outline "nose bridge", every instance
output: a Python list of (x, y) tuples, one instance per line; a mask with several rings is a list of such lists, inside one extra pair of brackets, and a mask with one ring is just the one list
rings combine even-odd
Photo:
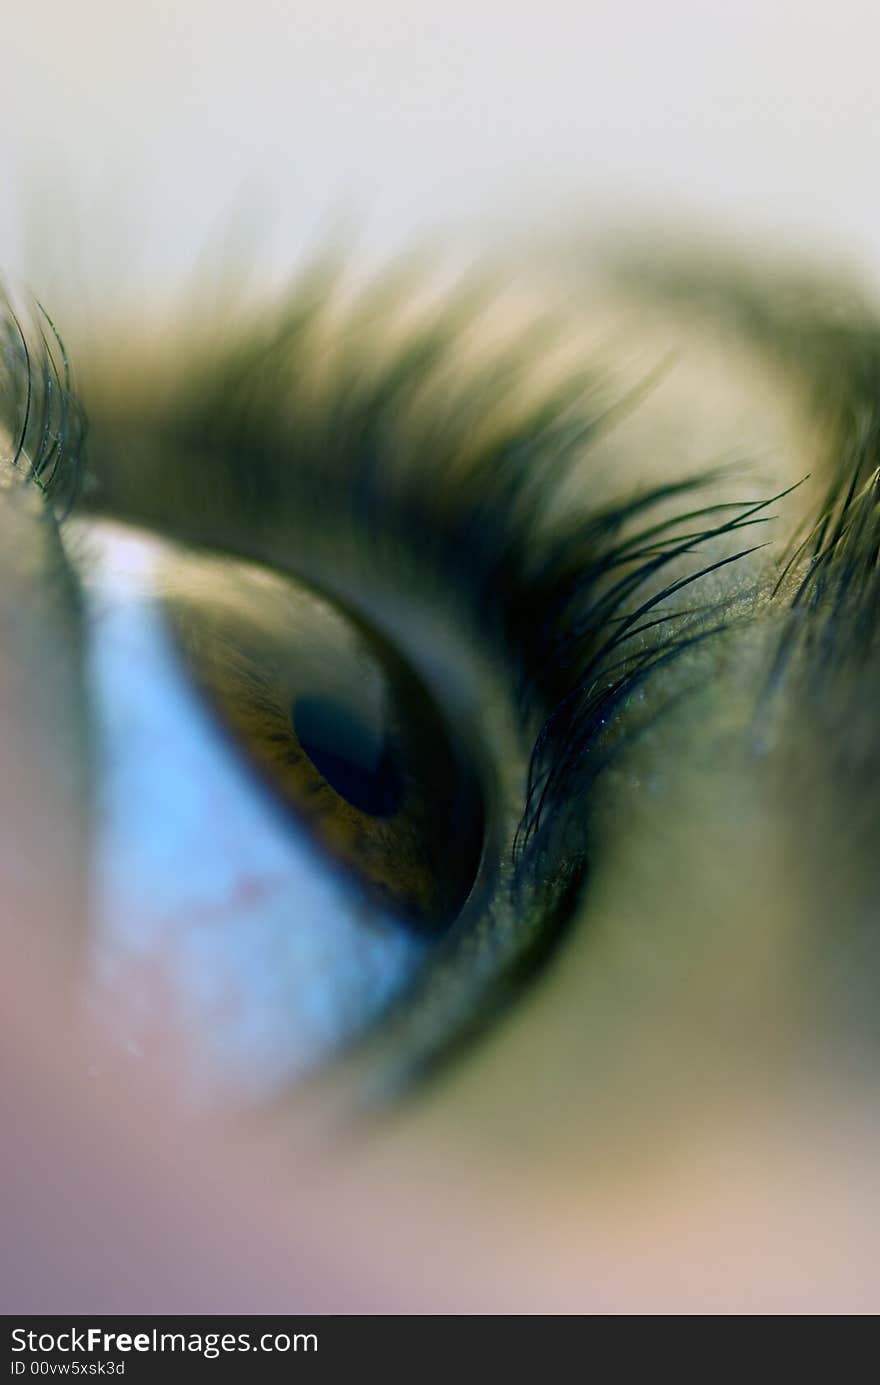
[(40, 490), (8, 464), (0, 474), (0, 794), (0, 871), (4, 922), (12, 943), (25, 941), (29, 950), (46, 941), (50, 958), (69, 957), (76, 948), (85, 908), (85, 862), (89, 812), (87, 722), (80, 663), (78, 597), (75, 583), (66, 565), (56, 530)]

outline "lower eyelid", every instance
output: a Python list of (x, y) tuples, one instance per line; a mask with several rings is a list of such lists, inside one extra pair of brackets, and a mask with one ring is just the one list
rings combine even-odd
[(367, 910), (345, 878), (305, 836), (284, 819), (241, 769), (192, 687), (149, 594), (160, 550), (155, 541), (102, 524), (79, 526), (70, 545), (90, 552), (83, 576), (90, 623), (88, 662), (95, 714), (98, 821), (93, 876), (93, 925), (88, 952), (94, 1004), (107, 1013), (133, 1053), (169, 1024), (184, 1031), (197, 1084), (237, 1088), (245, 1098), (261, 1097), (307, 1072), (371, 1023), (413, 976), (425, 953), (425, 944), (376, 910)]

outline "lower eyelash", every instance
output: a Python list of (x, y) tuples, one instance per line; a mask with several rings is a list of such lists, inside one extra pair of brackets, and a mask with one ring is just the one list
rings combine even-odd
[(0, 425), (7, 436), (0, 441), (8, 449), (7, 462), (15, 469), (27, 468), (26, 475), (49, 497), (59, 520), (71, 510), (76, 497), (85, 432), (84, 415), (72, 389), (70, 367), (63, 343), (50, 317), (39, 302), (24, 295), (14, 295), (0, 280)]
[[(585, 797), (584, 763), (603, 727), (610, 722), (626, 699), (653, 674), (695, 646), (728, 630), (730, 622), (721, 601), (717, 623), (706, 625), (710, 604), (645, 619), (682, 591), (766, 546), (758, 543), (726, 555), (668, 583), (639, 600), (636, 594), (664, 569), (688, 556), (700, 554), (709, 544), (772, 518), (763, 513), (797, 489), (795, 485), (762, 501), (707, 506), (640, 529), (595, 558), (589, 573), (580, 575), (571, 605), (560, 614), (557, 647), (546, 652), (551, 667), (566, 669), (567, 688), (563, 683), (538, 735), (533, 753), (528, 800), (516, 844), (523, 852), (540, 833), (547, 809)], [(734, 517), (702, 530), (681, 535), (677, 530), (697, 518), (732, 507)], [(651, 630), (652, 638), (620, 657), (621, 646)], [(624, 577), (604, 587), (603, 579), (623, 563), (628, 566)], [(644, 496), (647, 511), (667, 497), (664, 490)], [(686, 484), (692, 493), (706, 483), (706, 478), (695, 478)], [(589, 783), (595, 779), (596, 765), (589, 770)], [(547, 594), (548, 607), (552, 610), (553, 592)]]

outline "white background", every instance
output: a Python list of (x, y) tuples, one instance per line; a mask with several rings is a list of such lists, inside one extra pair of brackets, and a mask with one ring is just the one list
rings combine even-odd
[(880, 113), (880, 10), (866, 0), (717, 3), (713, 0), (544, 0), (540, 4), (498, 0), (113, 0), (3, 0), (3, 136), (0, 158), (0, 263), (19, 271), (48, 261), (62, 270), (81, 263), (91, 280), (117, 273), (135, 287), (173, 281), (207, 248), (216, 255), (237, 235), (263, 269), (289, 261), (341, 218), (350, 220), (383, 253), (419, 235), (491, 242), (505, 226), (543, 232), (574, 216), (592, 225), (614, 219), (684, 221), (729, 233), (741, 229), (880, 270), (880, 190), (876, 145)]

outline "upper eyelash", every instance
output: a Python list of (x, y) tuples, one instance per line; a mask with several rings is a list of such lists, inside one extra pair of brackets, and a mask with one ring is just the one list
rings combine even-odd
[[(152, 447), (167, 459), (169, 474), (157, 489), (201, 488), (202, 478), (175, 470), (209, 454), (213, 489), (228, 492), (255, 517), (269, 506), (331, 512), (335, 528), (384, 549), (441, 573), (445, 590), (463, 594), (462, 609), (479, 612), (481, 640), (490, 620), (497, 649), (514, 667), (522, 716), (535, 724), (528, 802), (514, 844), (522, 869), (549, 804), (582, 796), (578, 772), (602, 722), (653, 669), (725, 625), (681, 638), (680, 625), (696, 612), (667, 613), (637, 630), (640, 618), (701, 577), (752, 552), (756, 544), (635, 601), (648, 580), (718, 537), (766, 520), (762, 512), (776, 499), (709, 504), (657, 519), (663, 505), (721, 482), (726, 468), (715, 468), (629, 497), (597, 513), (576, 513), (552, 524), (544, 522), (572, 470), (596, 436), (637, 403), (651, 379), (627, 401), (596, 405), (597, 381), (593, 373), (570, 374), (525, 412), (514, 407), (515, 394), (532, 367), (529, 338), (487, 364), (481, 376), (450, 385), (444, 375), (455, 362), (457, 344), (476, 315), (471, 286), (398, 344), (387, 344), (380, 316), (366, 348), (348, 350), (344, 331), (321, 376), (308, 374), (334, 285), (319, 273), (307, 276), (273, 323), (240, 341), (218, 361), (197, 361), (187, 377), (176, 381), (162, 416), (149, 424)], [(624, 642), (655, 628), (657, 642), (619, 658)], [(723, 511), (734, 515), (683, 533), (682, 526)], [(593, 689), (614, 662), (614, 680), (599, 693)], [(112, 490), (118, 460), (103, 481)], [(378, 354), (365, 371), (365, 355), (372, 346)], [(438, 515), (437, 486), (446, 499)]]

